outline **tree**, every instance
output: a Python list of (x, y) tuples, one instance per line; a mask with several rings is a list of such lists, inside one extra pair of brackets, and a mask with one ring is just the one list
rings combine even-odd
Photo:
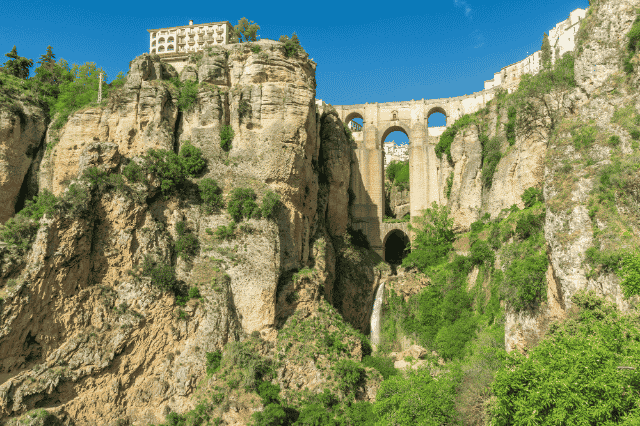
[(33, 60), (18, 56), (16, 47), (14, 44), (12, 51), (4, 55), (10, 59), (4, 63), (4, 72), (5, 72), (19, 78), (27, 79), (29, 76), (29, 68), (33, 66)]
[(547, 33), (545, 32), (543, 36), (543, 40), (541, 48), (541, 58), (540, 60), (542, 68), (547, 69), (551, 67), (552, 59), (552, 55), (551, 48)]
[(303, 50), (301, 45), (297, 36), (294, 32), (290, 39), (287, 35), (282, 35), (279, 40), (280, 42), (284, 43), (285, 57), (291, 57), (295, 56), (298, 52)]
[(246, 20), (248, 18), (244, 17), (239, 20), (237, 25), (234, 26), (234, 30), (233, 34), (237, 42), (241, 43), (242, 42), (257, 41), (257, 31), (260, 30), (260, 26), (252, 21)]
[(403, 260), (403, 266), (416, 267), (423, 271), (439, 264), (446, 260), (447, 255), (452, 251), (455, 237), (452, 229), (453, 225), (453, 219), (448, 216), (448, 209), (446, 205), (439, 206), (434, 202), (431, 208), (423, 209), (423, 216), (416, 218), (416, 222), (421, 226), (416, 227), (409, 225), (410, 229), (416, 232), (415, 238), (411, 245), (411, 251), (407, 257)]

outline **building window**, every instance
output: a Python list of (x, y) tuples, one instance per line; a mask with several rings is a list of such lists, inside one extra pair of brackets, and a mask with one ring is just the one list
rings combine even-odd
[(153, 37), (154, 38), (156, 38), (156, 34), (154, 32)]
[(157, 44), (155, 43), (157, 42), (153, 41), (152, 46), (153, 47)]
[(172, 51), (174, 50), (174, 46), (173, 45), (169, 45), (167, 49), (167, 51)]
[(174, 42), (174, 38), (173, 37), (169, 37), (167, 41), (168, 43), (172, 43)]
[(164, 46), (160, 46), (158, 49), (159, 54), (160, 52), (164, 52)]
[(159, 41), (159, 43), (164, 43), (165, 41), (165, 39), (164, 38), (160, 38)]
[(156, 52), (156, 49), (152, 49), (151, 52), (153, 54), (157, 53)]

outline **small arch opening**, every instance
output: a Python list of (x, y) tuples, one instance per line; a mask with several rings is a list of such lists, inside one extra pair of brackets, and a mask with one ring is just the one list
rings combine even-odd
[(427, 115), (428, 121), (428, 127), (442, 127), (446, 126), (447, 122), (446, 112), (443, 108), (438, 106), (431, 109)]
[(166, 40), (162, 37), (157, 41), (160, 43), (164, 43), (165, 41)]
[(158, 49), (159, 54), (160, 52), (164, 52), (164, 46), (160, 46)]
[(399, 230), (394, 230), (389, 233), (386, 239), (384, 246), (384, 257), (386, 262), (395, 265), (401, 264), (403, 259), (404, 259), (410, 251), (409, 237), (405, 233)]
[(345, 122), (349, 128), (352, 132), (358, 132), (363, 130), (364, 125), (364, 121), (362, 116), (358, 113), (351, 113), (346, 117)]

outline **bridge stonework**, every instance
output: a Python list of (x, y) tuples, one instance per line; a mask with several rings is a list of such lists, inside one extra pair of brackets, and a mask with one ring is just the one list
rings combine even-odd
[[(440, 189), (444, 184), (439, 177), (440, 160), (435, 156), (435, 146), (445, 129), (463, 115), (475, 112), (484, 107), (495, 95), (495, 88), (468, 95), (450, 98), (402, 102), (370, 103), (355, 105), (340, 105), (334, 106), (345, 125), (355, 118), (360, 118), (364, 121), (361, 131), (354, 131), (353, 135), (356, 142), (356, 166), (352, 170), (351, 184), (355, 197), (352, 207), (353, 228), (362, 230), (367, 236), (374, 250), (384, 257), (384, 243), (389, 233), (396, 229), (401, 229), (410, 237), (405, 225), (383, 223), (385, 208), (384, 167), (384, 140), (392, 131), (402, 131), (409, 137), (410, 192), (410, 214), (412, 218), (421, 215), (421, 211), (431, 205), (434, 201), (439, 204), (447, 201), (440, 199)], [(436, 112), (444, 114), (447, 119), (447, 126), (439, 127), (428, 127), (429, 116)]]

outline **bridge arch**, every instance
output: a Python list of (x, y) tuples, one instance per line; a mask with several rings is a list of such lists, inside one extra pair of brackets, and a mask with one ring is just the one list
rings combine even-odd
[[(343, 121), (343, 123), (347, 124), (353, 130), (357, 131), (361, 131), (364, 126), (364, 115), (357, 111), (352, 111), (348, 113)], [(357, 119), (359, 119), (358, 118), (362, 120), (362, 125), (360, 125), (356, 122), (353, 123), (358, 125), (354, 126), (351, 124), (352, 120)]]
[(382, 134), (381, 140), (380, 142), (381, 146), (383, 146), (386, 139), (389, 134), (396, 131), (399, 131), (403, 133), (408, 137), (409, 141), (410, 144), (411, 142), (411, 134), (409, 130), (406, 130), (410, 127), (402, 123), (398, 123), (400, 124), (394, 124), (388, 127)]
[(400, 264), (409, 252), (410, 240), (405, 230), (398, 228), (394, 228), (387, 232), (383, 240), (383, 257), (386, 262), (393, 264)]
[(449, 117), (445, 108), (439, 105), (437, 105), (432, 107), (428, 110), (427, 117), (428, 126), (431, 127), (431, 124), (429, 123), (431, 115), (435, 113), (439, 113), (444, 115), (445, 119), (445, 126), (448, 121), (449, 121)]

